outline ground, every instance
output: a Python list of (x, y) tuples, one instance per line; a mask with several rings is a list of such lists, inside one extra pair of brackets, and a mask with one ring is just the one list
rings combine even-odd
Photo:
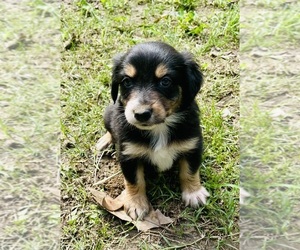
[[(0, 3), (1, 12), (6, 14), (0, 18), (1, 59), (0, 102), (0, 142), (1, 212), (0, 249), (227, 249), (286, 249), (300, 249), (299, 199), (300, 195), (299, 122), (299, 77), (300, 7), (298, 1), (271, 0), (249, 0), (239, 1), (215, 0), (195, 1), (191, 0), (155, 1), (66, 0), (58, 4), (54, 1), (32, 0), (15, 1)], [(164, 40), (178, 49), (190, 51), (203, 70), (205, 83), (197, 98), (200, 107), (205, 143), (204, 161), (201, 167), (202, 180), (211, 194), (207, 205), (196, 210), (185, 208), (181, 202), (177, 179), (172, 179), (173, 172), (167, 173), (149, 184), (149, 197), (153, 206), (174, 219), (173, 224), (144, 233), (138, 231), (130, 224), (119, 220), (100, 208), (93, 200), (87, 188), (91, 187), (108, 192), (114, 197), (122, 191), (122, 175), (117, 175), (101, 184), (96, 184), (120, 171), (112, 146), (103, 152), (95, 152), (94, 145), (105, 132), (103, 124), (103, 110), (110, 101), (110, 75), (113, 56), (128, 49), (133, 45), (146, 40)], [(237, 203), (240, 185), (250, 193), (243, 206)], [(59, 150), (59, 136), (61, 140), (61, 150)]]
[[(155, 249), (159, 248), (212, 249), (237, 249), (239, 236), (238, 220), (239, 206), (238, 132), (239, 126), (239, 74), (238, 47), (239, 19), (237, 2), (219, 1), (129, 1), (77, 1), (73, 2), (65, 1), (62, 7), (62, 34), (64, 49), (62, 56), (62, 163), (61, 170), (62, 192), (62, 249)], [(176, 169), (162, 175), (157, 180), (149, 182), (148, 195), (154, 208), (158, 208), (166, 215), (174, 219), (174, 223), (161, 228), (142, 233), (137, 231), (132, 225), (119, 220), (102, 209), (94, 202), (88, 190), (89, 186), (116, 196), (124, 189), (122, 175), (117, 175), (104, 183), (96, 184), (120, 171), (113, 147), (103, 152), (95, 152), (94, 147), (98, 139), (106, 133), (103, 124), (103, 110), (111, 102), (110, 91), (110, 82), (112, 59), (116, 54), (124, 52), (136, 43), (151, 40), (162, 40), (172, 45), (178, 50), (191, 52), (203, 71), (205, 79), (204, 86), (197, 98), (200, 107), (205, 144), (204, 161), (200, 170), (203, 183), (211, 194), (207, 205), (195, 210), (184, 206), (181, 200), (178, 178), (171, 178), (176, 175)]]

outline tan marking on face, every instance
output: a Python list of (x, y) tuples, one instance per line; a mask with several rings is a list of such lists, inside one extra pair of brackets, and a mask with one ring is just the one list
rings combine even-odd
[(131, 64), (126, 64), (124, 68), (124, 73), (128, 76), (132, 78), (136, 75), (137, 72), (135, 67)]
[(182, 90), (183, 89), (179, 88), (179, 92), (178, 96), (174, 97), (173, 99), (169, 99), (161, 95), (156, 92), (153, 92), (151, 96), (151, 100), (157, 100), (153, 103), (152, 108), (158, 119), (163, 120), (167, 117), (176, 112), (180, 106), (182, 102)]
[(158, 100), (152, 104), (151, 108), (153, 109), (154, 119), (156, 120), (155, 123), (158, 122), (163, 122), (165, 119), (167, 115), (167, 113), (165, 109), (165, 107), (161, 101), (161, 97), (160, 99), (159, 97), (153, 100)]
[(166, 99), (164, 101), (167, 113), (168, 116), (172, 114), (177, 111), (180, 106), (182, 102), (182, 90), (183, 89), (179, 88), (179, 95), (176, 97), (177, 98), (172, 100)]
[(186, 159), (182, 159), (179, 161), (180, 173), (179, 173), (181, 188), (183, 192), (186, 192), (191, 193), (196, 191), (200, 189), (201, 188), (199, 171), (195, 171), (197, 172), (193, 174), (190, 172), (188, 161), (187, 163)]
[(126, 107), (129, 101), (137, 98), (138, 94), (135, 92), (133, 92), (129, 94), (130, 95), (126, 97), (128, 98), (123, 98), (122, 95), (120, 99), (124, 106), (125, 107)]
[(165, 75), (167, 74), (168, 70), (165, 64), (159, 64), (156, 69), (155, 72), (155, 74), (157, 78), (161, 78)]

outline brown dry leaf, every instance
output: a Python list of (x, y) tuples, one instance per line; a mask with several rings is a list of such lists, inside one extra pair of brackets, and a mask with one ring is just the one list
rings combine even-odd
[(155, 212), (152, 208), (149, 214), (145, 217), (143, 221), (133, 221), (125, 212), (123, 207), (125, 195), (124, 190), (117, 198), (113, 199), (104, 192), (98, 191), (92, 188), (89, 188), (89, 191), (92, 193), (93, 197), (98, 204), (112, 214), (121, 219), (127, 221), (132, 222), (136, 226), (139, 231), (146, 231), (152, 228), (156, 228), (162, 225), (168, 224), (174, 221), (169, 217), (164, 216), (158, 209)]
[(118, 197), (114, 199), (107, 195), (103, 200), (103, 207), (110, 211), (116, 211), (122, 208), (123, 206), (123, 201), (125, 194), (124, 190)]

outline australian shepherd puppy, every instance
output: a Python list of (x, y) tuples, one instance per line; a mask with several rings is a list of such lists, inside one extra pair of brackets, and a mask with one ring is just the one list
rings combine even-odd
[(200, 182), (199, 169), (201, 163), (202, 149), (202, 137), (199, 116), (199, 109), (194, 99), (204, 80), (197, 64), (188, 53), (179, 53), (173, 47), (161, 42), (147, 42), (135, 46), (126, 53), (115, 58), (112, 76), (112, 82), (111, 95), (114, 103), (107, 107), (104, 117), (105, 125), (108, 132), (96, 143), (99, 151), (111, 142), (116, 144), (118, 157), (125, 180), (125, 187), (126, 197), (124, 207), (128, 215), (133, 219), (143, 219), (151, 207), (146, 195), (145, 174), (153, 169), (159, 172), (165, 171), (174, 166), (179, 167), (179, 175), (183, 202), (187, 205), (197, 207), (200, 203), (205, 204), (209, 194)]

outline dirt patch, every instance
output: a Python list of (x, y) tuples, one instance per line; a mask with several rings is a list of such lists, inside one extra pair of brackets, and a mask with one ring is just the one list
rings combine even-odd
[[(104, 184), (97, 185), (97, 189), (103, 190), (109, 195), (113, 198), (116, 198), (124, 189), (124, 180), (123, 176), (120, 172), (120, 167), (117, 161), (113, 158), (109, 156), (103, 156), (100, 162), (101, 166), (101, 167), (97, 172), (96, 176), (98, 180), (104, 180), (108, 178), (110, 178), (110, 179), (105, 182), (101, 182)], [(113, 178), (109, 177), (114, 176)]]

